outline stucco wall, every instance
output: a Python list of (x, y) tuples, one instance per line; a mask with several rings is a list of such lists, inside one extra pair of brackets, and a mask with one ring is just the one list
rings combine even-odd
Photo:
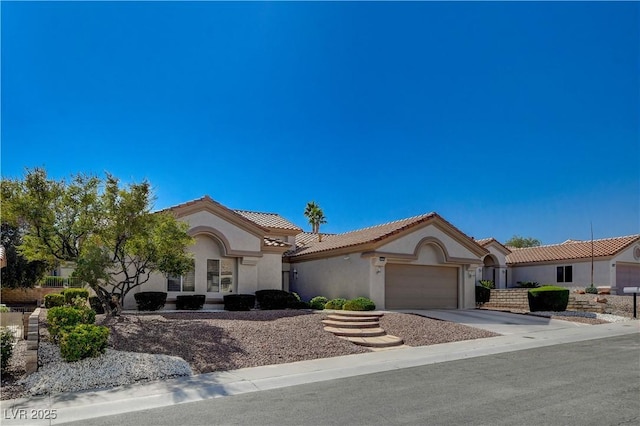
[[(591, 285), (591, 260), (584, 262), (572, 262), (554, 263), (526, 266), (514, 266), (509, 269), (509, 287), (517, 287), (517, 281), (534, 281), (538, 282), (542, 285), (550, 284), (566, 287), (585, 287)], [(594, 261), (594, 285), (599, 286), (606, 286), (611, 285), (610, 280), (610, 260), (603, 261)], [(573, 266), (573, 280), (569, 283), (557, 283), (557, 266)]]
[(362, 296), (369, 297), (369, 273), (370, 263), (369, 259), (364, 259), (358, 254), (350, 254), (346, 260), (344, 256), (340, 256), (295, 263), (291, 263), (292, 277), (290, 284), (290, 290), (298, 293), (302, 299), (307, 301), (311, 298), (317, 296), (324, 296), (330, 299), (341, 297), (346, 299)]
[(277, 253), (265, 253), (257, 265), (258, 271), (257, 290), (268, 289), (282, 289), (282, 255)]
[(477, 258), (477, 256), (453, 238), (434, 225), (430, 224), (413, 232), (380, 247), (377, 251), (401, 254), (414, 254), (415, 249), (422, 239), (429, 237), (439, 240), (446, 248), (449, 257), (466, 258)]
[(180, 220), (188, 222), (191, 229), (202, 226), (213, 228), (226, 237), (230, 245), (232, 250), (245, 251), (250, 251), (259, 252), (261, 249), (262, 239), (218, 217), (207, 211), (202, 211), (180, 218)]

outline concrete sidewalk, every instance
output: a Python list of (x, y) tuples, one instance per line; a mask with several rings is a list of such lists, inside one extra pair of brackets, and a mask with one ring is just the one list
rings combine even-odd
[[(50, 397), (39, 397), (2, 401), (1, 421), (3, 425), (35, 425), (56, 424), (195, 401), (342, 378), (469, 358), (554, 345), (631, 334), (640, 334), (640, 324), (637, 320), (621, 323), (555, 329), (533, 333), (514, 334), (490, 338), (420, 347), (413, 347), (284, 364), (242, 369), (126, 386), (104, 390), (62, 394)], [(55, 414), (56, 419), (44, 420), (36, 417)]]

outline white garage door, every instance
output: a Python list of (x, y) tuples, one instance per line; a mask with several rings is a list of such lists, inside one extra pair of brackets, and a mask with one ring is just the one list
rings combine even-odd
[(623, 294), (622, 289), (627, 286), (635, 287), (640, 286), (640, 264), (634, 264), (616, 263), (616, 280), (617, 294)]
[(387, 264), (385, 268), (385, 305), (387, 309), (454, 309), (458, 307), (458, 268), (452, 267)]

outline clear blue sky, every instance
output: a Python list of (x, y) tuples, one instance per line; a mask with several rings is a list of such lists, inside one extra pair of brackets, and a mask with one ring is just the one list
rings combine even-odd
[(493, 236), (503, 241), (515, 234), (536, 237), (547, 243), (589, 238), (592, 221), (596, 238), (640, 233), (639, 3), (461, 2), (358, 3), (80, 2), (57, 3), (1, 2), (2, 35), (2, 177), (21, 177), (25, 167), (44, 166), (55, 179), (81, 172), (103, 175), (106, 170), (128, 182), (148, 179), (155, 187), (157, 209), (209, 195), (230, 208), (276, 212), (308, 229), (303, 213), (305, 203), (313, 199), (323, 208), (328, 221), (322, 231), (343, 232), (432, 211), (436, 211), (468, 235), (478, 238)]

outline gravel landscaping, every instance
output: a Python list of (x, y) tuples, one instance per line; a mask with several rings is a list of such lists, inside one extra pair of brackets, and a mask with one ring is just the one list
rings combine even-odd
[[(326, 317), (326, 313), (305, 311), (197, 312), (174, 312), (138, 314), (127, 314), (114, 318), (98, 315), (97, 323), (110, 327), (109, 349), (101, 357), (68, 363), (61, 360), (58, 347), (48, 342), (48, 333), (46, 329), (46, 310), (42, 309), (40, 318), (41, 344), (39, 354), (39, 371), (24, 378), (24, 354), (26, 347), (24, 340), (17, 343), (8, 371), (2, 378), (2, 399), (12, 399), (32, 395), (112, 387), (140, 381), (156, 380), (171, 377), (283, 363), (361, 353), (367, 353), (369, 349), (350, 343), (324, 331), (321, 321)], [(422, 346), (496, 336), (496, 333), (412, 314), (386, 313), (380, 320), (381, 327), (389, 334), (400, 337), (410, 346)], [(604, 314), (581, 312), (539, 312), (534, 314), (553, 318), (594, 324), (631, 320), (633, 307), (629, 296), (608, 296)], [(574, 295), (579, 300), (594, 300), (594, 295)]]

